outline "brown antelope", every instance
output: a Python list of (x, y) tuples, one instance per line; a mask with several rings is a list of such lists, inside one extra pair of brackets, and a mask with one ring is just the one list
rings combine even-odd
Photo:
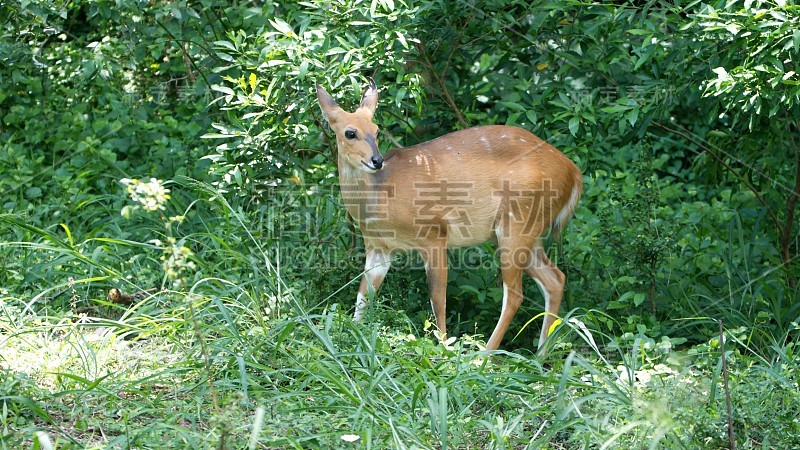
[(531, 276), (543, 292), (546, 312), (538, 346), (542, 347), (559, 310), (566, 277), (546, 256), (541, 241), (543, 234), (561, 229), (572, 215), (582, 191), (582, 174), (575, 164), (558, 150), (524, 129), (508, 126), (483, 126), (460, 130), (415, 146), (395, 149), (382, 156), (377, 144), (378, 126), (372, 122), (378, 101), (378, 89), (371, 78), (359, 106), (353, 114), (343, 111), (321, 85), (317, 85), (318, 102), (335, 135), (338, 149), (338, 170), (342, 197), (347, 210), (360, 228), (366, 248), (365, 270), (357, 296), (355, 320), (361, 320), (371, 293), (377, 292), (390, 266), (392, 256), (397, 252), (417, 250), (425, 263), (430, 299), (441, 339), (445, 338), (447, 263), (446, 249), (477, 245), (491, 239), (496, 241), (502, 269), (503, 301), (499, 320), (486, 346), (490, 350), (497, 349), (523, 298), (522, 271)]

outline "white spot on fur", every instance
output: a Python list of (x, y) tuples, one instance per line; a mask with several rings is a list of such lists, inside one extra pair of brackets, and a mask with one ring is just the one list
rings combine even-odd
[[(539, 287), (544, 297), (545, 301), (545, 313), (550, 312), (550, 296), (549, 292), (545, 287), (538, 279), (534, 278), (534, 280)], [(542, 347), (548, 335), (549, 329), (546, 325), (548, 322), (548, 317), (553, 317), (546, 314), (545, 318), (542, 331), (541, 330), (538, 346), (540, 348)]]
[(503, 282), (503, 296), (501, 313), (501, 317), (503, 317), (503, 315), (507, 307), (508, 295), (508, 288), (505, 282)]
[(354, 320), (358, 322), (362, 321), (364, 314), (364, 312), (368, 306), (368, 302), (364, 295), (358, 292), (357, 296), (356, 307), (355, 309)]
[(415, 156), (416, 165), (419, 166), (424, 166), (425, 169), (427, 173), (431, 173), (431, 165), (430, 161), (428, 157), (424, 155), (419, 154)]
[(580, 194), (579, 184), (576, 184), (567, 203), (558, 214), (553, 224), (554, 227), (559, 228), (564, 225), (567, 220), (574, 210), (578, 201)]
[(491, 145), (489, 141), (486, 136), (481, 136), (480, 139), (481, 142), (485, 149), (485, 150), (490, 151), (491, 149)]

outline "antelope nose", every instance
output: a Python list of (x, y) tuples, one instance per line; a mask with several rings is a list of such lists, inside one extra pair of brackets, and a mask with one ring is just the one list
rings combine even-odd
[(376, 156), (372, 156), (371, 161), (375, 169), (381, 169), (384, 163), (384, 159), (383, 157), (379, 155), (374, 155)]

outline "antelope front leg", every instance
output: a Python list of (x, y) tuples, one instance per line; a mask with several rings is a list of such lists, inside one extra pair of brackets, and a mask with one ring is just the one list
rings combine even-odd
[(446, 340), (446, 292), (448, 268), (447, 263), (446, 244), (439, 247), (430, 248), (420, 253), (425, 261), (425, 266), (429, 289), (430, 301), (440, 335), (442, 341)]
[(391, 258), (388, 253), (373, 249), (367, 249), (366, 256), (365, 270), (361, 282), (357, 296), (356, 307), (354, 317), (354, 321), (361, 321), (369, 302), (377, 292), (385, 277), (391, 265)]

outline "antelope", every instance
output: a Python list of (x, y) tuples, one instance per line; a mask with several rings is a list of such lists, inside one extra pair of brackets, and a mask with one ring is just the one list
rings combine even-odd
[(497, 350), (523, 299), (522, 271), (534, 279), (544, 296), (546, 312), (537, 347), (542, 349), (558, 314), (565, 284), (565, 275), (547, 257), (541, 243), (544, 233), (560, 231), (572, 215), (582, 191), (582, 174), (576, 165), (560, 151), (523, 128), (497, 125), (468, 128), (410, 147), (394, 149), (382, 155), (378, 147), (378, 126), (372, 122), (378, 102), (378, 89), (371, 77), (357, 109), (351, 113), (344, 111), (321, 85), (316, 86), (318, 101), (324, 117), (334, 132), (338, 150), (338, 172), (342, 198), (346, 209), (361, 231), (366, 251), (365, 268), (356, 299), (354, 320), (361, 321), (369, 302), (381, 285), (397, 252), (418, 251), (425, 264), (430, 300), (441, 340), (446, 339), (446, 316), (447, 249), (478, 245), (491, 239), (495, 241), (500, 260), (503, 291), (502, 309), (497, 324), (486, 345), (487, 350)]

